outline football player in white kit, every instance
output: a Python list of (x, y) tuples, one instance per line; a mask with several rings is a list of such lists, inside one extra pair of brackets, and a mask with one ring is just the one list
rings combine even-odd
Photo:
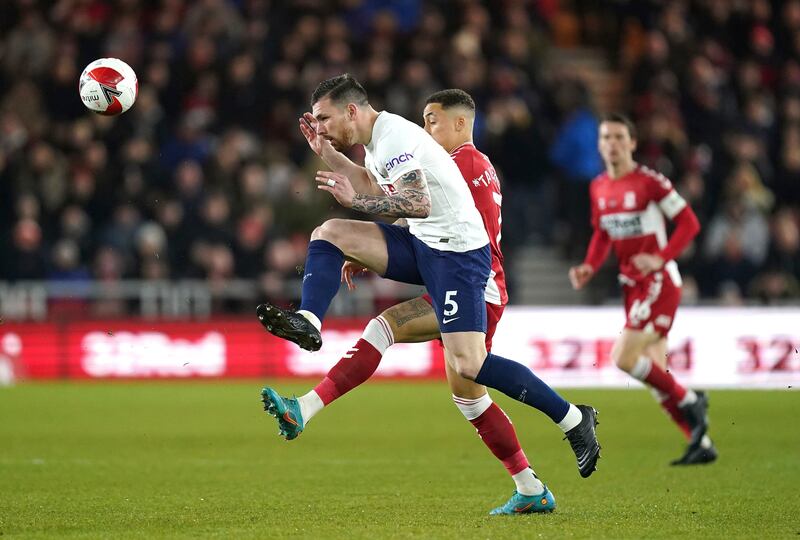
[[(268, 303), (258, 306), (257, 313), (263, 326), (270, 332), (313, 352), (322, 346), (320, 330), (324, 316), (340, 285), (340, 270), (345, 260), (353, 261), (389, 279), (426, 286), (436, 314), (448, 364), (461, 376), (498, 390), (545, 413), (565, 432), (577, 459), (580, 474), (586, 478), (595, 470), (600, 448), (595, 435), (596, 411), (588, 405), (571, 405), (522, 364), (487, 352), (485, 344), (486, 318), (484, 292), (491, 264), (488, 236), (461, 173), (446, 151), (416, 124), (387, 112), (378, 112), (369, 105), (366, 92), (352, 76), (345, 74), (322, 82), (312, 96), (312, 114), (304, 115), (305, 129), (317, 135), (308, 141), (333, 171), (317, 171), (318, 188), (330, 192), (342, 206), (375, 216), (407, 219), (407, 227), (366, 221), (331, 219), (313, 231), (305, 265), (301, 306), (297, 312), (284, 310)], [(286, 438), (294, 438), (303, 428), (302, 410), (294, 399), (283, 398), (270, 387), (261, 392), (268, 412), (278, 417)], [(365, 167), (358, 166), (341, 153), (358, 143), (366, 147)], [(546, 487), (530, 506), (538, 511), (551, 511), (556, 503)], [(375, 342), (389, 340), (386, 330), (375, 326)]]

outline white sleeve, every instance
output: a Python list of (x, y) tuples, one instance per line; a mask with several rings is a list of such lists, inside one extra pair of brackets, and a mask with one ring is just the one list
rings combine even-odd
[(386, 171), (389, 178), (392, 182), (396, 181), (399, 177), (413, 170), (419, 170), (423, 169), (415, 153), (418, 152), (419, 146), (404, 130), (397, 130), (384, 137), (381, 141), (379, 154), (375, 159), (380, 159)]
[(658, 204), (664, 214), (671, 220), (687, 206), (686, 202), (676, 190), (673, 189), (660, 200)]

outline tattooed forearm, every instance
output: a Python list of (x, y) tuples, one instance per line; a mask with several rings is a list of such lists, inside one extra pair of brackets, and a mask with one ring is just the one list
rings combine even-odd
[(353, 199), (352, 209), (362, 212), (389, 217), (395, 217), (426, 218), (430, 213), (431, 204), (430, 196), (424, 174), (421, 170), (415, 170), (404, 175), (395, 183), (399, 193), (391, 196), (377, 196), (362, 194), (357, 194)]
[(407, 190), (400, 194), (392, 196), (375, 196), (358, 194), (354, 197), (352, 208), (362, 212), (389, 217), (400, 217), (423, 218), (428, 216), (430, 211), (430, 203), (429, 196), (425, 193), (413, 190)]

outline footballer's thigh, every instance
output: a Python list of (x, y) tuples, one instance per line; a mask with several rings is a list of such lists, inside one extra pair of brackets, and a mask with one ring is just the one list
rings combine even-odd
[(381, 275), (386, 273), (388, 262), (388, 253), (386, 237), (377, 223), (364, 221), (341, 219), (332, 219), (325, 222), (314, 230), (311, 236), (311, 240), (325, 240), (333, 244), (342, 251), (346, 259), (360, 264)]
[(422, 298), (418, 297), (396, 305), (384, 311), (381, 315), (389, 324), (392, 330), (395, 343), (410, 343), (425, 342), (439, 338), (440, 334), (438, 322), (431, 304)]
[(629, 372), (633, 369), (640, 357), (645, 354), (648, 348), (660, 340), (661, 336), (657, 333), (646, 331), (632, 330), (628, 328), (624, 328), (621, 334), (612, 347), (611, 355), (612, 359), (617, 366), (624, 371)]
[(659, 366), (663, 369), (667, 369), (668, 351), (668, 343), (666, 337), (660, 337), (660, 339), (646, 348), (645, 354), (650, 358), (652, 362)]

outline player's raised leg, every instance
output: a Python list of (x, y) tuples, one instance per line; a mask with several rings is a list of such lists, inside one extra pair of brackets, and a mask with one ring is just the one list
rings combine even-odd
[(355, 261), (381, 275), (385, 273), (388, 259), (386, 241), (377, 224), (353, 220), (333, 219), (314, 229), (308, 248), (303, 279), (301, 305), (298, 311), (285, 310), (268, 303), (257, 306), (257, 314), (262, 325), (272, 334), (294, 342), (304, 349), (314, 351), (322, 346), (320, 331), (322, 322), (332, 300), (339, 290), (342, 263), (347, 259)]
[(405, 343), (431, 341), (439, 336), (438, 326), (429, 304), (419, 297), (392, 307), (370, 321), (365, 328), (360, 338), (329, 371), (326, 375), (311, 391), (297, 398), (280, 397), (272, 388), (265, 388), (262, 392), (262, 398), (269, 413), (270, 407), (279, 408), (278, 401), (296, 405), (300, 422), (303, 427), (299, 428), (279, 415), (274, 414), (279, 422), (282, 436), (287, 433), (296, 436), (313, 417), (325, 407), (369, 379), (376, 370), (388, 348), (398, 340)]

